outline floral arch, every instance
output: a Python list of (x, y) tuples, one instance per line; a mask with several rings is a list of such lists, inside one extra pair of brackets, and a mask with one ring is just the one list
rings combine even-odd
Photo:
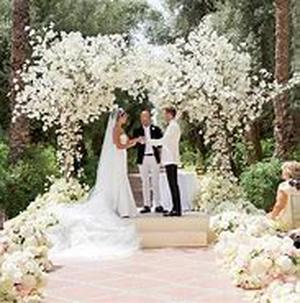
[(166, 103), (174, 104), (181, 112), (187, 113), (191, 121), (204, 122), (206, 127), (205, 136), (207, 142), (212, 142), (212, 148), (216, 155), (214, 166), (220, 170), (230, 174), (229, 154), (233, 136), (238, 132), (242, 133), (248, 124), (259, 115), (263, 104), (270, 98), (270, 87), (264, 79), (268, 76), (264, 71), (261, 75), (263, 80), (251, 76), (251, 57), (241, 50), (236, 50), (226, 38), (218, 35), (214, 30), (209, 18), (187, 37), (187, 41), (179, 40), (172, 44), (162, 46), (144, 45), (131, 45), (120, 35), (84, 37), (78, 32), (55, 32), (51, 27), (41, 36), (31, 31), (32, 58), (20, 72), (21, 85), (16, 81), (15, 88), (18, 92), (15, 114), (24, 113), (31, 119), (42, 120), (44, 131), (55, 126), (59, 148), (58, 155), (63, 174), (68, 177), (73, 173), (75, 159), (81, 157), (77, 147), (82, 135), (80, 129), (84, 125), (94, 121), (114, 106), (116, 88), (126, 91), (137, 100), (139, 96), (144, 96), (146, 91), (149, 100), (159, 107)]

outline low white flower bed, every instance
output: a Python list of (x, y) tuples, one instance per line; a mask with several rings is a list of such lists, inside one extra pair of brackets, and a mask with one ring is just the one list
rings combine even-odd
[(83, 186), (75, 179), (66, 180), (62, 179), (53, 180), (48, 192), (43, 195), (38, 196), (28, 207), (25, 211), (15, 218), (6, 222), (0, 236), (0, 302), (10, 303), (35, 303), (42, 302), (42, 295), (43, 289), (46, 283), (46, 273), (52, 269), (52, 264), (48, 257), (48, 252), (52, 245), (46, 234), (47, 229), (59, 224), (58, 220), (49, 210), (54, 203), (77, 203), (82, 202), (86, 199), (89, 189), (87, 186)]

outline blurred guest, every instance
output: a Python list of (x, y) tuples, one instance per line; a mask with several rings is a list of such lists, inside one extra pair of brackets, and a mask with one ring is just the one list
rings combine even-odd
[[(274, 207), (272, 211), (269, 215), (272, 219), (278, 219), (290, 229), (296, 227), (300, 227), (300, 163), (295, 161), (290, 161), (284, 163), (282, 167), (282, 178), (284, 181), (278, 186), (276, 201)], [(290, 199), (294, 196), (293, 200)], [(295, 218), (298, 222), (295, 222)]]

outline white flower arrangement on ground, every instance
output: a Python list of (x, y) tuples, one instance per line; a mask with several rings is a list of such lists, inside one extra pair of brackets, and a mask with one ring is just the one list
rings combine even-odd
[(68, 203), (68, 204), (84, 202), (87, 198), (90, 190), (89, 186), (84, 184), (82, 185), (77, 179), (73, 178), (65, 179), (67, 178), (62, 178), (58, 179), (50, 179), (52, 184), (49, 189), (47, 193), (44, 195), (44, 199), (58, 203)]
[(8, 247), (8, 252), (11, 253), (18, 251), (29, 251), (34, 255), (35, 259), (44, 271), (50, 271), (52, 268), (52, 264), (48, 257), (48, 252), (52, 245), (45, 233), (47, 229), (59, 223), (56, 217), (44, 208), (41, 208), (41, 197), (38, 197), (28, 209), (15, 218), (6, 222), (5, 221), (4, 230), (2, 236)]
[(17, 302), (23, 303), (28, 302), (37, 303), (42, 301), (42, 291), (46, 282), (46, 277), (37, 261), (35, 260), (35, 256), (29, 251), (16, 251), (12, 253), (4, 252), (0, 258), (0, 302), (5, 302), (10, 303)]
[(299, 262), (300, 252), (293, 246), (293, 242), (289, 237), (282, 238), (275, 236), (263, 236), (258, 238), (250, 235), (247, 235), (239, 231), (238, 232), (225, 235), (217, 245), (216, 250), (221, 259), (223, 265), (229, 273), (235, 285), (247, 289), (259, 289), (265, 287), (277, 278), (281, 279), (297, 273), (299, 269)]
[(300, 280), (294, 277), (292, 277), (289, 281), (285, 281), (277, 280), (271, 283), (264, 291), (258, 292), (250, 297), (251, 303), (286, 303), (284, 302), (293, 303), (300, 303)]
[(201, 178), (201, 186), (195, 198), (194, 203), (200, 210), (205, 212), (209, 214), (215, 214), (217, 209), (219, 209), (218, 212), (222, 212), (222, 208), (226, 209), (226, 203), (233, 203), (240, 200), (242, 197), (242, 191), (240, 187), (236, 183), (216, 172), (212, 172), (208, 173)]
[(246, 214), (259, 215), (265, 214), (265, 211), (261, 209), (257, 209), (251, 202), (246, 199), (242, 197), (238, 199), (231, 201), (222, 202), (214, 207), (212, 215), (222, 214), (222, 213), (230, 211), (235, 212), (243, 213)]
[(249, 296), (249, 301), (253, 303), (286, 303), (284, 302), (291, 303), (300, 303), (300, 281), (296, 277), (292, 277), (287, 281), (277, 280), (271, 283), (267, 288), (262, 291), (256, 293)]
[(72, 178), (67, 180), (63, 178), (59, 179), (50, 178), (52, 184), (49, 189), (44, 195), (40, 195), (29, 205), (27, 209), (14, 219), (5, 222), (3, 231), (1, 234), (7, 248), (7, 253), (13, 253), (17, 251), (27, 251), (31, 252), (43, 271), (49, 272), (52, 268), (52, 264), (48, 257), (48, 252), (52, 245), (47, 236), (46, 231), (59, 223), (56, 217), (50, 211), (52, 205), (56, 203), (79, 203), (85, 201), (89, 191), (89, 187), (85, 185), (81, 185), (79, 181)]
[(89, 191), (89, 187), (85, 185), (81, 185), (79, 181), (75, 179), (58, 179), (48, 178), (53, 182), (47, 193), (39, 196), (29, 205), (27, 209), (14, 219), (5, 222), (4, 229), (1, 233), (0, 252), (0, 302), (7, 303), (38, 303), (42, 302), (42, 291), (46, 281), (45, 273), (50, 271), (54, 266), (48, 257), (48, 252), (52, 245), (46, 234), (48, 229), (60, 223), (51, 212), (51, 206), (57, 203), (72, 203), (85, 201)]
[(16, 225), (12, 228), (6, 228), (4, 232), (4, 236), (5, 242), (8, 246), (8, 253), (13, 253), (17, 251), (26, 251), (31, 252), (34, 257), (36, 261), (40, 266), (43, 271), (47, 272), (52, 269), (52, 264), (48, 257), (48, 250), (52, 247), (52, 243), (48, 239), (45, 233), (34, 226), (31, 225), (35, 223), (32, 221), (28, 221), (30, 222), (25, 222), (17, 227)]
[(259, 290), (251, 294), (251, 302), (260, 303), (269, 303), (300, 302), (299, 290), (300, 256), (300, 251), (294, 247), (293, 240), (285, 235), (285, 229), (280, 223), (269, 218), (264, 213), (252, 207), (247, 207), (243, 210), (243, 200), (232, 202), (224, 202), (219, 208), (220, 212), (217, 211), (217, 207), (214, 208), (216, 215), (212, 217), (210, 225), (212, 229), (218, 237), (218, 241), (215, 247), (218, 263), (229, 273), (234, 285), (246, 289)]
[(224, 232), (235, 232), (241, 224), (243, 224), (244, 218), (245, 220), (246, 215), (240, 212), (236, 211), (227, 211), (211, 217), (210, 222), (210, 227), (213, 232), (217, 235), (219, 235)]
[(73, 180), (65, 181), (62, 179), (54, 180), (48, 193), (39, 196), (29, 205), (27, 209), (14, 219), (5, 222), (4, 229), (1, 234), (0, 253), (0, 302), (37, 303), (42, 301), (42, 290), (45, 284), (45, 272), (49, 272), (53, 266), (48, 257), (48, 252), (52, 245), (46, 235), (47, 229), (53, 227), (59, 223), (57, 219), (48, 209), (55, 203), (73, 202), (83, 199), (87, 195), (88, 188), (80, 185), (79, 181)]
[(244, 233), (250, 236), (257, 237), (261, 237), (267, 235), (275, 235), (283, 231), (283, 227), (276, 221), (270, 219), (266, 217), (263, 213), (263, 211), (260, 215), (258, 210), (257, 213), (259, 214), (252, 215), (254, 214), (249, 215), (244, 211), (234, 211), (229, 211), (218, 214), (212, 217), (210, 223), (210, 228), (218, 235), (224, 232), (233, 232), (237, 231), (241, 233)]
[(284, 226), (283, 226), (277, 221), (273, 220), (269, 218), (264, 214), (262, 215), (246, 215), (243, 221), (240, 225), (238, 229), (240, 233), (244, 232), (248, 235), (259, 238), (259, 237), (268, 236), (273, 236), (281, 234), (284, 232)]

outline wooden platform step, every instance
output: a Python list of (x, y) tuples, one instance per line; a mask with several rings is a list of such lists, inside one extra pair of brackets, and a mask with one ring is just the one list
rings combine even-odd
[(138, 233), (140, 237), (141, 245), (144, 248), (156, 248), (179, 247), (202, 247), (208, 245), (209, 225), (209, 217), (203, 214), (192, 212), (193, 213), (188, 213), (181, 217), (166, 217), (154, 215), (146, 215), (140, 216), (134, 219)]

